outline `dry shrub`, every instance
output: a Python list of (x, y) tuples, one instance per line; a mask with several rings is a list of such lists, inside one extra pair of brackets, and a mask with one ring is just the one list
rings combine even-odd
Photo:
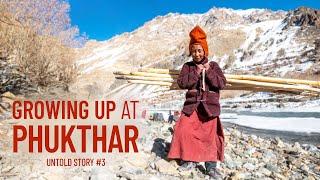
[(67, 85), (75, 79), (76, 75), (76, 68), (74, 64), (75, 58), (73, 47), (80, 46), (87, 38), (83, 36), (80, 36), (78, 28), (70, 26), (69, 9), (69, 4), (61, 0), (44, 0), (40, 1), (26, 0), (22, 1), (18, 0), (1, 0), (0, 5), (0, 57), (4, 57), (13, 63), (18, 64), (22, 73), (26, 74), (31, 81), (40, 86), (47, 86), (60, 84)]

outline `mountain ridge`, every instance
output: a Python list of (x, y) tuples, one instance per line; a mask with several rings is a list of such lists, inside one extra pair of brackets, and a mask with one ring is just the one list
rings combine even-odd
[[(320, 29), (317, 25), (318, 19), (310, 14), (318, 16), (318, 10), (302, 7), (292, 11), (273, 11), (266, 9), (258, 9), (236, 10), (224, 8), (214, 8), (203, 14), (188, 14), (170, 13), (164, 16), (158, 16), (151, 20), (146, 22), (140, 27), (133, 31), (117, 35), (107, 41), (99, 42), (89, 41), (84, 48), (78, 50), (78, 55), (79, 59), (77, 63), (81, 73), (80, 78), (89, 76), (93, 76), (92, 81), (98, 84), (107, 80), (96, 82), (96, 79), (106, 79), (112, 84), (114, 77), (111, 71), (120, 70), (135, 70), (141, 67), (146, 67), (179, 69), (184, 62), (191, 60), (188, 54), (189, 32), (195, 25), (199, 25), (206, 31), (209, 48), (209, 59), (217, 62), (224, 69), (225, 73), (244, 74), (251, 74), (280, 77), (293, 77), (298, 78), (308, 73), (310, 79), (317, 79), (317, 73), (320, 72), (319, 51), (319, 41)], [(109, 86), (104, 86), (102, 91), (108, 91)], [(303, 23), (300, 24), (295, 22), (299, 20)]]

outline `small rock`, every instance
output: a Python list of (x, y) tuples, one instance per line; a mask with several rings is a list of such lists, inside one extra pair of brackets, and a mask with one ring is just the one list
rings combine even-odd
[(269, 163), (265, 165), (265, 168), (273, 172), (279, 172), (279, 168), (276, 166), (272, 164)]
[(28, 179), (39, 179), (39, 177), (38, 173), (34, 172), (30, 174), (29, 174), (27, 178)]
[(231, 135), (230, 131), (226, 129), (224, 132), (224, 136), (230, 136)]
[(134, 179), (134, 174), (133, 174), (129, 172), (124, 171), (120, 171), (116, 173), (116, 176), (121, 179), (127, 179), (125, 180), (131, 179), (129, 180)]
[(165, 158), (167, 153), (166, 154), (166, 149), (167, 145), (164, 140), (165, 139), (157, 138), (154, 141), (153, 146), (151, 150), (151, 152), (153, 152), (158, 156), (164, 158)]
[(255, 135), (251, 135), (250, 137), (254, 140), (257, 140), (259, 138)]
[(148, 165), (148, 155), (144, 154), (146, 153), (141, 152), (141, 153), (134, 154), (132, 155), (127, 159), (128, 163), (129, 163), (137, 167), (146, 168)]
[(192, 178), (193, 174), (193, 172), (191, 171), (179, 171), (179, 175), (184, 177), (185, 178), (189, 179)]
[(4, 93), (0, 96), (2, 97), (9, 98), (7, 99), (15, 100), (16, 98), (16, 96), (12, 93), (8, 91)]
[(0, 102), (0, 107), (2, 107), (2, 112), (4, 110), (5, 111), (10, 109), (11, 105), (10, 103), (6, 102)]
[(168, 133), (169, 136), (170, 134), (169, 128), (170, 126), (168, 124), (164, 124), (161, 128), (161, 130), (160, 128), (161, 133)]
[(69, 179), (71, 180), (83, 180), (84, 178), (85, 177), (78, 176), (74, 176)]
[(258, 159), (262, 157), (262, 153), (258, 152), (254, 152), (252, 155), (252, 157), (257, 158), (258, 158)]
[(154, 162), (152, 162), (149, 164), (150, 168), (155, 169), (156, 169), (156, 167)]
[(237, 166), (235, 162), (231, 161), (227, 163), (225, 163), (227, 168), (232, 169), (236, 168), (236, 166)]
[(232, 131), (233, 136), (237, 137), (241, 137), (241, 135), (240, 131), (239, 131), (235, 129)]
[(313, 152), (318, 151), (318, 148), (315, 146), (311, 144), (303, 144), (302, 147), (303, 149), (309, 151)]
[(268, 176), (270, 176), (272, 172), (267, 169), (263, 167), (262, 167), (257, 171), (260, 172), (265, 175)]
[(276, 155), (272, 152), (274, 151), (268, 150), (264, 150), (263, 156), (267, 161), (271, 160), (275, 160), (276, 159)]
[(3, 97), (2, 97), (0, 101), (5, 102), (3, 103), (8, 103), (10, 106), (11, 108), (12, 103), (13, 105), (14, 100), (9, 98)]
[(237, 169), (241, 168), (243, 163), (240, 161), (234, 161), (235, 165), (235, 166)]
[(301, 150), (302, 149), (299, 143), (300, 142), (295, 142), (293, 148), (297, 150)]
[(254, 170), (255, 168), (256, 167), (252, 164), (250, 163), (246, 163), (242, 166), (245, 168), (250, 171)]
[(90, 179), (92, 180), (107, 179), (115, 179), (117, 178), (115, 174), (114, 174), (108, 170), (107, 169), (103, 169), (96, 167), (91, 170), (91, 175)]
[(300, 169), (305, 171), (309, 171), (309, 167), (305, 164), (304, 163), (301, 167), (300, 165)]
[(163, 159), (158, 160), (156, 163), (155, 161), (155, 166), (158, 171), (162, 173), (173, 175), (177, 175), (178, 173), (177, 169), (168, 162)]
[(256, 177), (261, 178), (265, 176), (265, 175), (260, 172), (254, 172), (253, 176), (254, 175)]
[(281, 148), (283, 148), (284, 147), (284, 143), (283, 142), (279, 137), (275, 137), (274, 141), (277, 146)]
[(277, 179), (285, 180), (288, 179), (284, 176), (278, 173), (273, 172), (272, 175), (273, 177)]
[(256, 152), (256, 148), (252, 147), (250, 147), (250, 149), (249, 147), (247, 151), (245, 151), (245, 155), (246, 154), (250, 156), (254, 153)]
[(232, 180), (236, 180), (245, 179), (246, 178), (246, 174), (245, 173), (235, 172), (233, 173), (232, 174), (230, 178)]
[(172, 137), (173, 136), (169, 136), (165, 138), (165, 142), (171, 143)]
[(171, 160), (173, 161), (169, 161), (170, 164), (175, 167), (178, 168), (179, 166), (177, 161)]
[(291, 178), (294, 179), (303, 179), (303, 178), (302, 174), (295, 172), (293, 172)]
[(257, 141), (261, 144), (266, 140), (262, 139), (264, 138), (258, 137)]
[(308, 175), (309, 173), (309, 167), (307, 165), (303, 164), (304, 165), (300, 166), (301, 171), (302, 169), (303, 174)]
[(249, 136), (245, 134), (242, 133), (242, 139), (245, 141), (242, 143), (250, 143), (249, 140)]
[(236, 167), (236, 164), (232, 159), (229, 154), (225, 154), (224, 156), (225, 160), (226, 161), (224, 161), (226, 166), (230, 169), (232, 169)]
[(284, 150), (284, 152), (290, 155), (295, 157), (299, 157), (301, 153), (298, 151), (291, 148), (292, 149), (288, 149)]
[(0, 108), (0, 115), (6, 112), (7, 111), (3, 108), (2, 107), (1, 105)]
[(8, 166), (2, 169), (2, 173), (7, 173), (11, 171), (11, 170), (15, 168), (12, 166)]

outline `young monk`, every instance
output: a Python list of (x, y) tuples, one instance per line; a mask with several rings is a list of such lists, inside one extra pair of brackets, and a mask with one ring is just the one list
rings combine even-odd
[(208, 175), (214, 178), (222, 178), (222, 175), (216, 167), (217, 161), (224, 161), (224, 137), (223, 128), (219, 118), (220, 110), (219, 97), (220, 99), (219, 91), (226, 86), (226, 79), (222, 71), (217, 63), (212, 61), (208, 63), (208, 46), (206, 40), (206, 33), (197, 25), (190, 33), (190, 38), (189, 50), (193, 60), (184, 64), (177, 80), (178, 86), (182, 89), (187, 89), (186, 98), (182, 112), (182, 113), (174, 128), (174, 132), (168, 158), (173, 159), (179, 159), (183, 161), (182, 169), (190, 169), (196, 167), (196, 162), (205, 162), (205, 165)]

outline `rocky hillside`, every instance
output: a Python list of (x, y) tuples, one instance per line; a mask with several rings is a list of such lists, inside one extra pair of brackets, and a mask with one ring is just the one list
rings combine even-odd
[[(167, 156), (171, 141), (172, 124), (142, 120), (138, 120), (140, 132), (143, 132), (138, 141), (139, 153), (128, 154), (118, 153), (101, 155), (104, 159), (106, 156), (108, 161), (107, 166), (101, 167), (97, 166), (89, 167), (52, 167), (44, 165), (49, 154), (37, 154), (19, 153), (12, 156), (12, 145), (10, 141), (12, 134), (12, 130), (11, 125), (16, 122), (9, 120), (0, 122), (0, 144), (5, 148), (0, 153), (0, 179), (62, 179), (70, 179), (74, 180), (85, 179), (139, 180), (144, 179), (158, 179), (162, 180), (171, 179), (175, 180), (184, 179), (204, 179), (208, 180), (209, 176), (205, 175), (203, 163), (199, 163), (197, 168), (187, 171), (181, 171), (176, 161), (168, 161)], [(319, 179), (320, 175), (320, 146), (295, 142), (296, 143), (288, 143), (279, 138), (268, 138), (244, 133), (235, 127), (224, 127), (225, 143), (225, 158), (224, 162), (219, 164), (219, 168), (223, 174), (224, 179), (230, 180), (247, 179), (277, 179), (284, 180), (289, 178), (294, 180), (303, 179), (308, 179), (312, 180)], [(66, 157), (72, 158), (75, 154), (70, 154)], [(86, 154), (86, 157), (95, 157), (95, 155), (90, 155)]]
[(158, 16), (132, 32), (118, 35), (109, 40), (101, 42), (89, 41), (84, 48), (78, 50), (78, 66), (81, 72), (78, 82), (74, 85), (76, 89), (87, 94), (103, 95), (114, 80), (112, 71), (121, 69), (130, 70), (141, 67), (150, 67), (179, 69), (183, 63), (189, 60), (188, 51), (189, 32), (197, 23), (208, 33), (209, 53), (209, 59), (217, 61), (226, 73), (255, 74), (274, 76), (316, 79), (319, 78), (320, 68), (320, 29), (319, 25), (320, 15), (318, 10), (302, 7), (293, 11), (274, 11), (263, 9), (236, 10), (221, 8), (213, 8), (203, 14), (183, 14), (171, 13), (165, 16)]

